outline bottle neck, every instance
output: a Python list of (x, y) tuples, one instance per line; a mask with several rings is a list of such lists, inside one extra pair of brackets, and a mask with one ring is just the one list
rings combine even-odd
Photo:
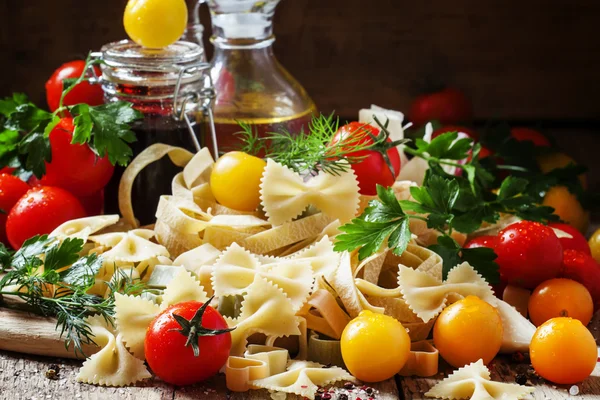
[(273, 13), (251, 12), (243, 12), (235, 13), (212, 13), (212, 19), (213, 35), (211, 40), (216, 48), (228, 49), (257, 49), (271, 46), (275, 39), (273, 33)]

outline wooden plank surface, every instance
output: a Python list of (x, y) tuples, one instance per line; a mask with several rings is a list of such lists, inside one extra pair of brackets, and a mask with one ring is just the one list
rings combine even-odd
[[(275, 51), (282, 64), (302, 83), (324, 113), (335, 110), (343, 116), (354, 116), (359, 109), (372, 102), (404, 111), (427, 79), (461, 87), (474, 100), (476, 118), (531, 119), (600, 119), (597, 103), (589, 100), (600, 97), (600, 81), (597, 77), (597, 69), (600, 64), (600, 37), (597, 33), (600, 4), (597, 0), (499, 0), (413, 1), (381, 0), (374, 2), (359, 0), (283, 0), (275, 19)], [(25, 91), (40, 105), (45, 104), (44, 84), (54, 69), (74, 57), (83, 57), (90, 49), (97, 50), (105, 43), (125, 38), (121, 16), (127, 0), (107, 0), (100, 2), (82, 2), (77, 0), (31, 1), (0, 1), (0, 54), (4, 67), (0, 76), (0, 97), (15, 91)], [(206, 11), (202, 17), (208, 22)]]
[[(74, 399), (91, 400), (117, 399), (122, 400), (144, 399), (151, 400), (189, 400), (201, 398), (219, 400), (271, 400), (269, 392), (265, 390), (259, 390), (242, 393), (233, 393), (226, 390), (224, 375), (219, 375), (201, 384), (188, 387), (178, 388), (167, 384), (157, 379), (148, 380), (131, 387), (115, 388), (76, 383), (76, 378), (81, 362), (73, 360), (40, 357), (4, 351), (0, 351), (0, 399), (23, 400), (70, 400)], [(383, 382), (368, 385), (380, 391), (377, 400), (399, 400), (399, 393), (394, 379)], [(60, 369), (58, 379), (54, 380), (46, 378), (46, 373), (52, 364), (58, 365)], [(300, 396), (288, 395), (286, 400), (302, 400)]]

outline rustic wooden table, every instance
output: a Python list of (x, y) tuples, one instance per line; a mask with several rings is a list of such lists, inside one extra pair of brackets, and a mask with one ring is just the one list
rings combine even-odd
[[(268, 391), (252, 391), (245, 393), (233, 393), (226, 390), (223, 376), (218, 376), (200, 385), (182, 388), (173, 387), (155, 379), (133, 387), (109, 388), (77, 383), (75, 379), (81, 361), (32, 356), (16, 353), (0, 351), (0, 399), (22, 400), (97, 399), (150, 399), (154, 400), (213, 399), (249, 400), (270, 399)], [(446, 366), (441, 373), (431, 378), (400, 378), (371, 385), (379, 391), (379, 400), (415, 399), (423, 399), (425, 393), (437, 382), (451, 372), (451, 368)], [(551, 399), (600, 399), (600, 362), (592, 375), (577, 387), (579, 392), (576, 396), (569, 393), (570, 385), (555, 385), (536, 380), (527, 382), (537, 388), (532, 397), (540, 400)], [(500, 381), (514, 382), (516, 374), (526, 372), (530, 366), (524, 363), (516, 363), (507, 357), (496, 359), (491, 365), (492, 379)], [(600, 314), (598, 312), (589, 326), (597, 341), (600, 339)], [(60, 369), (57, 379), (52, 380), (46, 377), (46, 372), (52, 364), (58, 365)], [(288, 399), (300, 399), (296, 396), (288, 395)]]

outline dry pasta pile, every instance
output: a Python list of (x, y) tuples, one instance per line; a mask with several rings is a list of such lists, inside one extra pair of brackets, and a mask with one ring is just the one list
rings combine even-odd
[[(412, 242), (400, 257), (385, 249), (360, 262), (356, 252), (334, 252), (334, 244), (339, 226), (359, 214), (371, 198), (359, 195), (357, 180), (351, 170), (338, 176), (322, 173), (307, 179), (271, 160), (267, 161), (261, 184), (261, 206), (257, 212), (238, 212), (218, 204), (211, 191), (208, 179), (214, 162), (207, 148), (194, 155), (183, 149), (157, 144), (145, 150), (125, 172), (119, 190), (122, 219), (115, 215), (94, 217), (66, 222), (50, 235), (61, 238), (76, 237), (85, 240), (85, 252), (101, 254), (104, 263), (93, 291), (101, 296), (107, 290), (106, 283), (119, 277), (118, 271), (143, 281), (153, 290), (140, 296), (115, 295), (115, 328), (99, 317), (87, 318), (100, 350), (86, 360), (77, 378), (81, 382), (118, 386), (127, 385), (152, 377), (143, 362), (145, 332), (151, 321), (169, 305), (191, 300), (205, 302), (214, 295), (229, 326), (234, 327), (230, 357), (224, 369), (228, 387), (235, 392), (261, 388), (314, 398), (317, 387), (354, 379), (344, 368), (339, 340), (344, 327), (363, 310), (389, 315), (399, 320), (408, 331), (413, 344), (409, 360), (399, 374), (429, 376), (437, 374), (438, 352), (427, 340), (436, 318), (445, 306), (469, 295), (476, 295), (496, 307), (501, 315), (504, 328), (502, 352), (525, 351), (536, 328), (513, 307), (495, 297), (488, 283), (467, 263), (456, 266), (442, 281), (442, 257), (424, 247), (436, 241), (437, 233), (418, 220), (411, 220)], [(147, 165), (165, 156), (184, 169), (172, 181), (172, 194), (162, 196), (156, 214), (156, 224), (148, 229), (138, 227), (131, 204), (131, 187), (136, 175)], [(479, 362), (461, 369), (431, 390), (432, 396), (451, 398), (475, 387), (475, 391), (495, 391), (500, 383), (489, 382), (489, 371)], [(409, 199), (412, 181), (397, 181), (393, 187), (397, 199)], [(517, 399), (529, 392), (524, 386), (508, 385)], [(457, 233), (456, 240), (466, 240)]]

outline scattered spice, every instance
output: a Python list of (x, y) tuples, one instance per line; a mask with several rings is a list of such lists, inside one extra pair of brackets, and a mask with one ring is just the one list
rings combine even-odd
[(527, 376), (524, 374), (517, 374), (515, 377), (515, 382), (520, 385), (525, 385), (527, 382)]
[(56, 364), (51, 364), (48, 368), (48, 369), (45, 373), (46, 378), (48, 379), (55, 380), (59, 379), (60, 367)]
[(350, 390), (354, 389), (355, 386), (354, 385), (352, 382), (345, 382), (344, 384), (344, 388), (348, 390)]

